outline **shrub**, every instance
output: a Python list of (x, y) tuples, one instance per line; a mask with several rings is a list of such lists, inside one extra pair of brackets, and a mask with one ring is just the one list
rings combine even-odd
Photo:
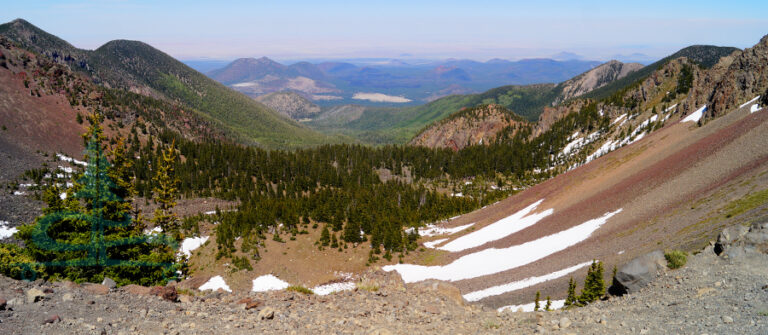
[(19, 279), (23, 279), (24, 276), (30, 275), (30, 273), (23, 273), (27, 270), (35, 272), (39, 272), (41, 269), (30, 256), (25, 253), (23, 249), (15, 245), (9, 244), (0, 244), (0, 274), (1, 274), (10, 278)]
[(683, 251), (677, 250), (673, 250), (665, 253), (665, 257), (667, 261), (668, 268), (673, 269), (677, 269), (682, 267), (686, 264), (687, 260), (687, 253)]
[(366, 283), (359, 283), (355, 286), (359, 289), (371, 292), (376, 292), (380, 289), (379, 285)]
[(309, 295), (311, 295), (315, 293), (310, 289), (300, 285), (292, 285), (285, 289), (287, 290)]

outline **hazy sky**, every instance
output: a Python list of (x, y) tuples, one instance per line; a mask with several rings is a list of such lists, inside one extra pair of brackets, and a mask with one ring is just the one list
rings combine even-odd
[(281, 0), (259, 1), (182, 1), (62, 0), (56, 1), (0, 0), (0, 21), (6, 22), (20, 17), (82, 48), (93, 49), (112, 39), (128, 39), (144, 41), (180, 59), (229, 59), (238, 57), (265, 56), (280, 59), (376, 57), (399, 57), (404, 54), (427, 58), (443, 58), (454, 57), (479, 59), (500, 58), (514, 59), (552, 55), (562, 51), (573, 52), (591, 59), (607, 59), (618, 54), (642, 53), (658, 58), (690, 44), (709, 44), (747, 47), (755, 44), (768, 30), (768, 1), (659, 1), (655, 0), (633, 1), (509, 1), (473, 0), (469, 1), (367, 0), (349, 1), (331, 0), (301, 1)]

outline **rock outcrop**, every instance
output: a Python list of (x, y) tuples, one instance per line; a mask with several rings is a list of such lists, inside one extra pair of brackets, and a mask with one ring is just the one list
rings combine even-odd
[(292, 92), (275, 92), (258, 97), (256, 100), (266, 105), (279, 113), (295, 120), (300, 120), (313, 117), (317, 115), (321, 112), (321, 108), (307, 99), (296, 93)]
[(480, 106), (463, 110), (443, 120), (432, 125), (418, 134), (411, 140), (410, 144), (434, 148), (449, 148), (455, 150), (459, 150), (469, 145), (486, 144), (492, 143), (496, 140), (497, 134), (506, 128), (526, 125), (527, 122), (503, 106), (493, 104)]
[(560, 96), (554, 103), (555, 104), (587, 93), (596, 89), (604, 86), (611, 82), (625, 77), (629, 74), (644, 67), (641, 63), (624, 63), (614, 60), (610, 61), (600, 65), (589, 71), (562, 83), (562, 92)]

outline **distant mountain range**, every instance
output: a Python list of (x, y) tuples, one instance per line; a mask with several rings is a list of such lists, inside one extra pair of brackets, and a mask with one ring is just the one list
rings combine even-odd
[(413, 105), (423, 104), (448, 95), (474, 93), (505, 85), (522, 85), (544, 83), (558, 83), (591, 69), (601, 63), (594, 61), (576, 60), (528, 59), (517, 61), (494, 59), (484, 62), (469, 60), (449, 59), (444, 61), (412, 64), (399, 60), (385, 60), (364, 65), (347, 62), (326, 62), (316, 63), (302, 62), (285, 65), (262, 56), (262, 58), (240, 58), (221, 68), (207, 72), (208, 76), (230, 87), (254, 98), (269, 93), (284, 91), (295, 92), (320, 105), (327, 106), (353, 103), (372, 106)]

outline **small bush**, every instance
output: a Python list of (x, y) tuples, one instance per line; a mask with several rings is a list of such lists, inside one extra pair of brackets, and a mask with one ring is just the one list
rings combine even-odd
[(358, 283), (357, 286), (357, 288), (361, 290), (365, 290), (371, 292), (376, 292), (380, 289), (379, 285), (370, 284), (364, 283)]
[(309, 295), (311, 295), (315, 293), (310, 289), (300, 285), (292, 285), (285, 289), (287, 290)]
[(15, 245), (9, 244), (0, 244), (0, 274), (15, 279), (21, 279), (34, 273), (41, 272), (42, 268), (38, 265), (35, 262), (30, 256), (25, 253), (23, 249)]
[(667, 261), (668, 268), (673, 269), (677, 269), (682, 267), (686, 264), (687, 260), (687, 253), (683, 251), (678, 250), (674, 250), (665, 253), (665, 257)]

